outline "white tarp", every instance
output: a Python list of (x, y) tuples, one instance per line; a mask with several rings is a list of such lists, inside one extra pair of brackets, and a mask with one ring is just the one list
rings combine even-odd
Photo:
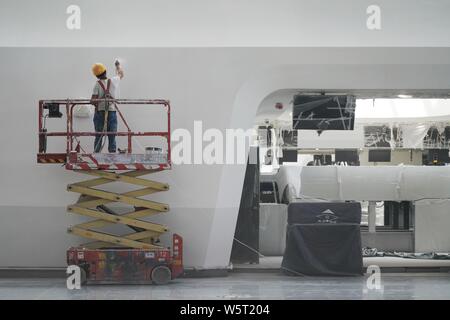
[(427, 198), (450, 198), (450, 166), (335, 166), (310, 166), (302, 168), (301, 175), (301, 187), (300, 192), (301, 196), (331, 200), (353, 200), (380, 201), (384, 200), (399, 201), (409, 201)]

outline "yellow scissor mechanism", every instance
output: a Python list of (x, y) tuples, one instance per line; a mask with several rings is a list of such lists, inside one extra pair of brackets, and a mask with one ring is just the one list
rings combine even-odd
[[(96, 219), (69, 228), (67, 232), (96, 241), (84, 244), (84, 247), (93, 249), (117, 247), (129, 247), (139, 249), (162, 249), (163, 247), (156, 244), (159, 240), (160, 235), (168, 231), (167, 227), (163, 225), (141, 220), (141, 218), (169, 211), (169, 205), (139, 198), (154, 193), (168, 190), (170, 185), (138, 177), (161, 171), (156, 169), (154, 170), (137, 170), (120, 173), (96, 170), (74, 170), (97, 178), (68, 185), (67, 190), (81, 194), (78, 202), (66, 208), (70, 212)], [(116, 193), (93, 188), (113, 182), (121, 182), (135, 185), (143, 188), (123, 193)], [(122, 224), (128, 226), (136, 232), (123, 235), (114, 235), (97, 230), (110, 224)], [(133, 211), (119, 215), (105, 205), (112, 203), (121, 203), (133, 206)]]

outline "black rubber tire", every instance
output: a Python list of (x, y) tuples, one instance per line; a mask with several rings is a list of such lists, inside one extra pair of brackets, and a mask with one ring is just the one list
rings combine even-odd
[(152, 270), (151, 275), (151, 279), (153, 284), (160, 285), (166, 284), (171, 280), (172, 274), (171, 276), (171, 271), (167, 266), (162, 265), (158, 266), (157, 266)]
[(85, 285), (87, 282), (87, 275), (86, 270), (82, 267), (80, 267), (80, 278), (81, 282), (80, 280), (81, 285)]

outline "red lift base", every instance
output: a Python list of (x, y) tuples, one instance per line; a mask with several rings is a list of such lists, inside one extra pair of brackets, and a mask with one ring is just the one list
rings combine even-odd
[(68, 265), (76, 265), (80, 267), (81, 271), (82, 284), (155, 284), (160, 285), (165, 284), (183, 274), (184, 271), (182, 261), (182, 238), (178, 235), (174, 234), (173, 239), (173, 253), (172, 257), (170, 249), (162, 249), (154, 250), (148, 249), (114, 248), (91, 249), (80, 247), (73, 247), (67, 250), (67, 261)]

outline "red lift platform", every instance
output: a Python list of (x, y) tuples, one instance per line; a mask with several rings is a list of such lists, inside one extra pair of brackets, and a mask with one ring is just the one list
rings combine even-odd
[[(91, 176), (91, 179), (67, 185), (67, 190), (80, 194), (77, 202), (67, 207), (68, 212), (82, 215), (95, 219), (68, 228), (69, 233), (92, 240), (89, 242), (67, 250), (67, 264), (79, 266), (86, 283), (148, 283), (163, 284), (183, 274), (183, 241), (181, 236), (173, 233), (172, 248), (161, 246), (159, 237), (170, 229), (166, 226), (141, 219), (169, 211), (169, 205), (141, 198), (141, 197), (169, 190), (168, 184), (142, 178), (150, 174), (171, 169), (170, 138), (170, 104), (168, 100), (121, 99), (68, 99), (64, 100), (39, 100), (39, 151), (36, 162), (43, 164), (64, 164), (66, 169)], [(74, 110), (75, 106), (94, 107), (91, 103), (100, 101), (115, 104), (117, 114), (127, 131), (109, 132), (78, 132), (74, 130)], [(129, 107), (133, 106), (164, 107), (167, 114), (167, 131), (132, 131), (120, 109), (122, 106)], [(125, 151), (116, 154), (87, 152), (80, 143), (80, 138), (101, 135), (105, 138), (111, 134), (120, 137), (124, 135), (127, 139), (127, 147)], [(165, 140), (167, 149), (148, 147), (145, 153), (133, 153), (133, 137), (145, 137), (159, 137)], [(47, 142), (50, 137), (65, 137), (66, 153), (47, 153)], [(98, 186), (119, 182), (135, 185), (140, 188), (123, 193), (116, 193), (100, 189)], [(46, 126), (46, 119), (51, 118), (62, 118), (66, 117), (66, 130), (49, 132)], [(104, 232), (99, 229), (114, 224), (126, 225), (133, 232), (117, 235)], [(117, 214), (110, 205), (116, 203), (120, 203), (131, 209), (127, 213)]]

